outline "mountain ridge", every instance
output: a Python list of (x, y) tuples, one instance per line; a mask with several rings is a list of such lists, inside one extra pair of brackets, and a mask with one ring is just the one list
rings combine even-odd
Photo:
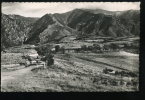
[[(109, 13), (111, 12), (112, 14), (113, 15), (104, 14), (103, 12), (99, 13), (100, 12), (96, 13), (97, 11), (92, 12), (92, 10), (80, 9), (74, 9), (74, 10), (64, 13), (46, 14), (40, 18), (36, 20), (31, 20), (33, 21), (29, 23), (25, 23), (28, 25), (23, 25), (26, 27), (21, 27), (25, 29), (20, 29), (17, 34), (20, 33), (21, 33), (22, 37), (27, 37), (26, 39), (22, 39), (21, 43), (22, 42), (27, 43), (31, 43), (33, 44), (38, 43), (40, 42), (45, 43), (53, 41), (57, 41), (61, 40), (61, 39), (72, 35), (75, 37), (86, 35), (101, 36), (121, 37), (124, 36), (139, 36), (140, 30), (139, 32), (140, 24), (139, 26), (140, 22), (140, 13), (137, 9), (136, 11), (132, 10), (125, 11), (121, 11), (121, 13), (109, 11)], [(22, 20), (19, 16), (18, 20), (21, 19), (20, 23), (29, 21), (31, 19), (26, 20), (23, 17)], [(10, 20), (9, 22), (14, 23), (11, 21), (10, 15), (6, 15), (4, 16), (8, 16), (8, 20)], [(106, 11), (105, 10), (101, 10), (99, 11), (104, 11), (106, 14)], [(3, 37), (7, 38), (6, 35), (3, 35)], [(18, 25), (16, 24), (13, 25), (13, 27)], [(1, 23), (4, 25), (5, 27), (5, 23)], [(4, 20), (4, 18), (1, 19)], [(5, 30), (5, 28), (2, 29)]]

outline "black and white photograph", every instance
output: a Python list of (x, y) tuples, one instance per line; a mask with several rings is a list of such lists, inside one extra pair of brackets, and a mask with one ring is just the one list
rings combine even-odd
[(2, 2), (1, 6), (1, 92), (131, 92), (135, 92), (139, 91), (139, 75), (140, 33), (140, 6), (141, 2)]

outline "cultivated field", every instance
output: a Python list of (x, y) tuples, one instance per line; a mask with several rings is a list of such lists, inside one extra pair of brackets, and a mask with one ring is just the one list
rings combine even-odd
[[(137, 85), (132, 86), (129, 80), (132, 77), (122, 77), (118, 75), (115, 75), (102, 73), (103, 68), (108, 68), (117, 71), (130, 71), (135, 73), (138, 75), (139, 73), (139, 57), (137, 54), (133, 54), (122, 51), (118, 52), (111, 52), (100, 54), (102, 53), (77, 53), (55, 54), (54, 57), (54, 65), (48, 66), (48, 68), (43, 68), (43, 66), (39, 66), (37, 69), (35, 65), (27, 67), (21, 66), (19, 64), (23, 60), (19, 57), (21, 57), (22, 53), (8, 53), (2, 54), (1, 59), (1, 91), (4, 92), (19, 92), (17, 91), (24, 92), (58, 92), (79, 91), (77, 92), (86, 91), (138, 91), (138, 89)], [(138, 83), (138, 76), (132, 80), (134, 80)], [(126, 85), (124, 83), (125, 83), (128, 83)], [(125, 82), (121, 83), (122, 81)]]

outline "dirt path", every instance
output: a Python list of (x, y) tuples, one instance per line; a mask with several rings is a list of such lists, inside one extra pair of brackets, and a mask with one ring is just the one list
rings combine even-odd
[(6, 85), (8, 83), (14, 80), (19, 80), (19, 78), (21, 78), (27, 74), (30, 74), (28, 73), (32, 71), (30, 70), (34, 68), (37, 66), (32, 66), (25, 68), (13, 71), (7, 72), (1, 72), (1, 85), (2, 87)]
[[(35, 66), (31, 66), (26, 68), (25, 68), (14, 71), (4, 72), (2, 70), (1, 77), (1, 91), (4, 92), (43, 92), (52, 91), (50, 92), (55, 91), (61, 91), (60, 86), (59, 88), (58, 84), (54, 83), (52, 80), (52, 78), (46, 77), (45, 78), (45, 73), (47, 77), (48, 75), (46, 74), (51, 74), (51, 71), (48, 72), (50, 73), (46, 73), (45, 71), (46, 69), (43, 70), (42, 73), (36, 72), (36, 73), (31, 70), (37, 67)], [(43, 66), (38, 66), (41, 67)], [(43, 72), (44, 70), (44, 74)]]

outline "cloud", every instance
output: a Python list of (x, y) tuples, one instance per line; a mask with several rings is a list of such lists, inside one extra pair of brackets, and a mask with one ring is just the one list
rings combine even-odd
[(112, 11), (120, 11), (134, 9), (139, 10), (140, 8), (140, 2), (117, 2), (111, 3), (113, 2), (99, 2), (83, 3), (85, 2), (81, 3), (71, 3), (67, 2), (66, 4), (66, 2), (58, 3), (46, 3), (40, 2), (42, 3), (2, 3), (2, 12), (6, 14), (16, 14), (28, 17), (40, 17), (47, 13), (64, 13), (71, 10), (78, 8), (93, 9), (102, 9)]

